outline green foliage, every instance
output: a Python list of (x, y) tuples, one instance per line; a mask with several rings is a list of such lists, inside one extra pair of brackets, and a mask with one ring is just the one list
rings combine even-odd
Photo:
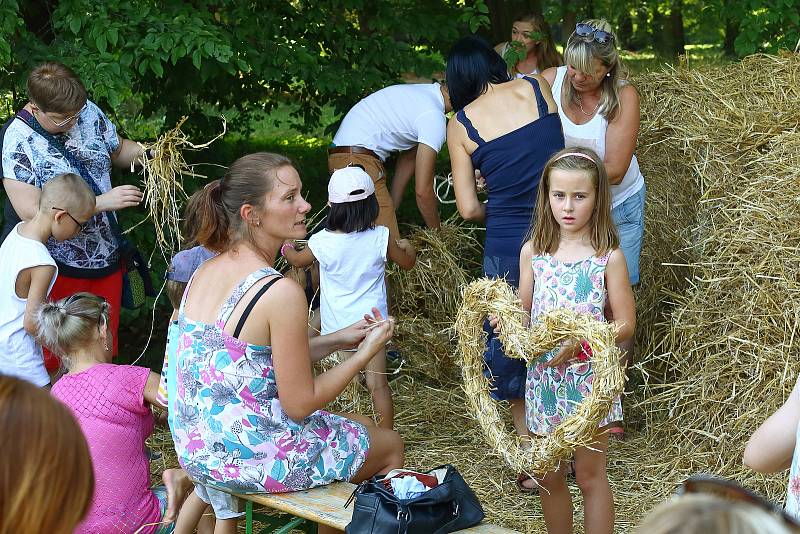
[(738, 23), (739, 33), (735, 40), (735, 48), (738, 55), (743, 56), (749, 55), (759, 51), (765, 51), (774, 53), (782, 49), (794, 50), (800, 42), (800, 0), (738, 0), (729, 3), (729, 10), (726, 14)]
[(475, 33), (481, 28), (488, 28), (491, 24), (489, 16), (489, 9), (484, 0), (475, 0), (471, 6), (466, 6), (463, 10), (461, 17), (461, 22), (464, 23), (471, 33)]
[[(732, 43), (731, 51), (740, 57), (759, 52), (775, 53), (782, 49), (794, 50), (800, 40), (800, 0), (649, 0), (645, 2), (629, 0), (542, 0), (541, 5), (546, 19), (556, 26), (570, 12), (574, 12), (578, 20), (586, 18), (605, 18), (618, 30), (622, 47), (639, 51), (656, 49), (665, 51), (670, 49), (678, 32), (677, 28), (672, 27), (674, 14), (679, 11), (687, 44), (706, 44), (721, 45), (729, 39)], [(566, 41), (568, 34), (562, 35), (560, 41)]]
[[(280, 100), (298, 103), (296, 120), (314, 127), (324, 106), (330, 105), (340, 114), (364, 95), (400, 79), (405, 71), (427, 76), (442, 68), (440, 52), (461, 34), (462, 22), (471, 27), (487, 23), (486, 5), (480, 0), (467, 7), (457, 0), (443, 0), (421, 4), (413, 0), (346, 0), (270, 2), (259, 8), (241, 0), (160, 2), (153, 0), (123, 1), (65, 0), (49, 2), (50, 13), (29, 14), (14, 2), (0, 0), (0, 68), (6, 74), (2, 87), (17, 94), (17, 106), (24, 100), (24, 80), (30, 67), (46, 59), (58, 59), (73, 67), (83, 78), (94, 99), (106, 110), (117, 110), (135, 95), (141, 116), (163, 115), (166, 124), (173, 124), (182, 115), (196, 115), (191, 124), (214, 128), (213, 116), (228, 109), (244, 113), (273, 109)], [(46, 18), (23, 26), (23, 16)]]
[(509, 45), (502, 56), (510, 71), (519, 61), (526, 59), (527, 52), (522, 42), (518, 41), (509, 41)]

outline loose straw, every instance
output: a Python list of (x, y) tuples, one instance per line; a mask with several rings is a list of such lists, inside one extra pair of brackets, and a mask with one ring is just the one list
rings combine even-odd
[(125, 232), (129, 232), (147, 220), (153, 221), (156, 240), (156, 246), (161, 252), (164, 258), (168, 258), (180, 248), (181, 240), (180, 224), (182, 207), (187, 195), (183, 187), (183, 176), (204, 177), (195, 173), (193, 168), (186, 163), (182, 151), (190, 149), (199, 150), (207, 147), (226, 133), (227, 129), (226, 119), (222, 118), (223, 131), (208, 142), (200, 144), (193, 144), (181, 129), (188, 117), (182, 117), (174, 128), (166, 132), (153, 143), (146, 148), (154, 153), (152, 159), (142, 158), (142, 185), (144, 192), (145, 206), (148, 216)]

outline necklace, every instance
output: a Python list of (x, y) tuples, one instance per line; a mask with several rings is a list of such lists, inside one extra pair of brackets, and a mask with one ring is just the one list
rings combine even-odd
[(576, 99), (581, 112), (585, 115), (588, 116), (592, 116), (596, 113), (599, 108), (600, 102), (600, 100), (599, 100), (591, 113), (587, 113), (582, 106), (582, 100), (580, 96), (578, 94), (577, 99)]

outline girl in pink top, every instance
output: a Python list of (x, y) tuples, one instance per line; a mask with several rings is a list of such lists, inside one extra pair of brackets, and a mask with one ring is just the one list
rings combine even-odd
[(153, 430), (154, 420), (149, 405), (155, 403), (160, 376), (146, 368), (105, 363), (106, 348), (110, 342), (107, 326), (109, 306), (103, 298), (87, 293), (78, 293), (53, 303), (45, 303), (38, 312), (38, 328), (43, 344), (59, 355), (67, 372), (52, 388), (52, 395), (69, 407), (77, 419), (89, 445), (96, 482), (94, 498), (86, 518), (75, 530), (76, 534), (126, 533), (133, 534), (171, 533), (180, 502), (192, 485), (183, 469), (167, 469), (163, 475), (165, 486), (150, 489), (149, 463), (145, 453), (145, 441)]

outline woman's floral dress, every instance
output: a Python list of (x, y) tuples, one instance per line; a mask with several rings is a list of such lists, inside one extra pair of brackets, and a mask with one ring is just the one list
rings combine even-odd
[[(549, 255), (533, 256), (532, 263), (534, 282), (531, 313), (532, 324), (542, 314), (554, 308), (569, 308), (578, 312), (591, 314), (598, 320), (604, 321), (604, 308), (607, 298), (605, 283), (605, 271), (610, 253), (600, 257), (592, 256), (584, 260), (575, 262), (563, 262)], [(571, 362), (552, 368), (545, 367), (544, 363), (552, 359), (558, 352), (558, 348), (554, 348), (528, 367), (526, 394), (526, 419), (529, 430), (536, 435), (547, 435), (555, 429), (591, 391), (593, 374), (590, 362)], [(601, 423), (600, 427), (623, 419), (621, 399), (617, 396), (608, 415)]]
[(181, 304), (178, 321), (179, 335), (175, 361), (175, 395), (169, 394), (171, 430), (180, 464), (195, 481), (206, 485), (226, 488), (240, 493), (255, 492), (273, 493), (303, 490), (341, 480), (349, 480), (363, 464), (370, 444), (367, 429), (357, 422), (320, 410), (298, 423), (290, 419), (281, 408), (272, 361), (271, 347), (247, 344), (222, 331), (240, 299), (258, 280), (280, 274), (271, 268), (265, 268), (250, 275), (238, 285), (222, 307), (215, 324), (209, 325), (191, 320), (184, 315), (184, 302), (192, 287), (190, 281)]

